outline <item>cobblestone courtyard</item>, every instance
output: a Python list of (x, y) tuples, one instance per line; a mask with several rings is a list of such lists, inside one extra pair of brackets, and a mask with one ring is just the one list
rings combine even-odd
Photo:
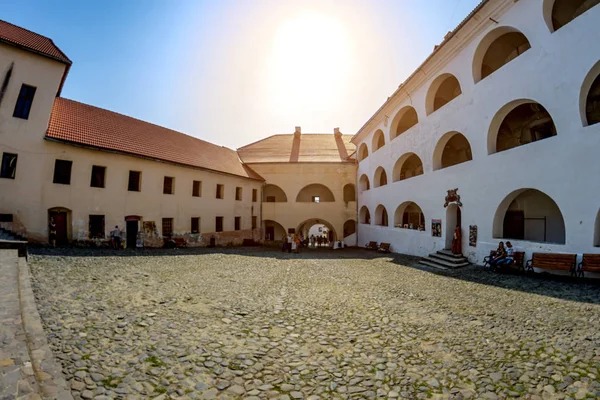
[(228, 249), (214, 252), (202, 251), (153, 252), (141, 254), (96, 251), (32, 255), (30, 263), (35, 294), (51, 347), (61, 362), (76, 399), (142, 398), (303, 399), (370, 398), (484, 398), (579, 399), (600, 397), (600, 287), (595, 284), (496, 274), (473, 267), (449, 272), (415, 268), (416, 259), (398, 256), (378, 257), (373, 253), (356, 250), (306, 252), (297, 256), (263, 249)]

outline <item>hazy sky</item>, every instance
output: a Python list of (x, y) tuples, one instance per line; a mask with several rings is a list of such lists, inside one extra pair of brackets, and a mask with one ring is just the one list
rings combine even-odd
[(276, 133), (291, 133), (298, 124), (305, 133), (328, 133), (338, 126), (343, 133), (354, 134), (442, 40), (443, 36), (464, 18), (481, 0), (288, 0), (176, 0), (62, 1), (0, 0), (0, 18), (51, 38), (74, 61), (61, 96), (115, 111), (180, 131), (220, 145), (236, 148)]

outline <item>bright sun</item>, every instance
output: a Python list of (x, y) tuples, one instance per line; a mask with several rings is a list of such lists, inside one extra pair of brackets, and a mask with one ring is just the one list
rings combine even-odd
[(347, 84), (351, 62), (350, 41), (346, 32), (339, 20), (321, 14), (305, 13), (282, 24), (275, 35), (271, 52), (266, 69), (270, 92), (274, 107), (290, 110), (301, 108), (305, 110), (321, 110), (326, 109), (333, 104), (341, 89)]

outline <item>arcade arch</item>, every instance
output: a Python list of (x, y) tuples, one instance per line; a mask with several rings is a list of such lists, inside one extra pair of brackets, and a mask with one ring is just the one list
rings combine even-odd
[(460, 95), (462, 92), (460, 84), (457, 78), (451, 74), (447, 73), (439, 76), (433, 81), (428, 91), (426, 99), (426, 111), (428, 115), (436, 111)]
[(359, 162), (363, 160), (368, 157), (369, 153), (369, 151), (367, 145), (364, 143), (363, 143), (359, 146), (358, 153), (358, 160)]
[(403, 203), (399, 205), (395, 212), (394, 217), (394, 227), (398, 228), (411, 229), (423, 231), (425, 230), (425, 217), (423, 213), (421, 208), (415, 203), (411, 201)]
[(263, 189), (263, 202), (287, 202), (287, 196), (283, 190), (279, 186), (272, 184), (266, 184)]
[(361, 191), (368, 191), (370, 188), (370, 184), (368, 176), (365, 174), (364, 174), (360, 177), (359, 182), (359, 187)]
[(265, 231), (264, 240), (281, 240), (282, 237), (287, 234), (286, 230), (282, 225), (275, 221), (271, 220), (263, 220), (263, 224)]
[(371, 221), (370, 212), (367, 206), (362, 206), (359, 213), (359, 222), (362, 224), (371, 224)]
[(531, 44), (525, 35), (516, 29), (508, 26), (504, 26), (493, 30), (486, 35), (480, 43), (475, 53), (473, 61), (473, 73), (475, 84), (490, 75), (531, 48)]
[(411, 106), (407, 106), (399, 110), (392, 122), (390, 131), (391, 133), (391, 140), (399, 136), (414, 126), (418, 123), (418, 116), (416, 110)]
[(372, 152), (374, 153), (385, 145), (385, 138), (382, 130), (378, 129), (375, 133), (373, 137), (372, 146)]
[(381, 204), (377, 206), (375, 213), (375, 225), (382, 226), (389, 226), (388, 214), (386, 208), (382, 205)]
[(301, 189), (296, 198), (296, 202), (314, 202), (318, 203), (325, 202), (334, 202), (335, 198), (332, 191), (326, 186), (322, 184), (310, 184)]
[(593, 67), (584, 80), (581, 90), (580, 108), (584, 126), (594, 125), (600, 122), (600, 62), (598, 62)]
[(438, 142), (434, 151), (433, 169), (437, 170), (449, 167), (472, 160), (472, 153), (470, 144), (466, 137), (460, 133), (455, 131), (446, 133)]
[(352, 201), (356, 201), (356, 194), (355, 185), (353, 184), (346, 184), (343, 189), (343, 201), (347, 203)]
[(380, 166), (376, 170), (374, 176), (374, 187), (378, 187), (387, 185), (387, 174), (384, 168)]
[(411, 178), (417, 176), (424, 174), (423, 164), (420, 158), (414, 153), (406, 153), (400, 157), (397, 161), (394, 166), (393, 173), (393, 182), (395, 182)]
[(558, 30), (569, 23), (595, 6), (600, 4), (600, 0), (544, 0), (543, 9), (544, 18), (550, 31), (553, 32)]

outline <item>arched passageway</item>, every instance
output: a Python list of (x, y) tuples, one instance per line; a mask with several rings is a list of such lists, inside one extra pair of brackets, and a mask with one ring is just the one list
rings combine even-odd
[(347, 220), (344, 224), (343, 228), (344, 234), (343, 232), (344, 238), (345, 238), (355, 233), (356, 233), (356, 221), (354, 220)]
[(374, 187), (378, 187), (387, 185), (387, 174), (384, 168), (380, 166), (376, 170), (374, 176)]
[(282, 240), (283, 236), (287, 234), (287, 230), (283, 226), (277, 222), (272, 220), (263, 220), (264, 234), (264, 239), (268, 241), (275, 240)]
[(473, 64), (473, 68), (474, 80), (476, 83), (490, 75), (531, 48), (531, 44), (524, 34), (512, 27), (500, 27), (488, 33), (481, 41), (475, 53)]
[(356, 193), (355, 186), (352, 184), (346, 184), (343, 189), (343, 198), (346, 203), (353, 201), (356, 201)]
[(374, 153), (385, 145), (385, 138), (383, 133), (380, 129), (375, 132), (375, 133), (373, 137), (372, 146), (372, 152)]
[(414, 126), (418, 123), (418, 116), (414, 107), (410, 106), (406, 106), (399, 111), (394, 118), (392, 122), (390, 131), (391, 133), (392, 139), (397, 137), (408, 130)]
[(404, 202), (396, 209), (394, 217), (394, 227), (398, 228), (407, 229), (411, 229), (423, 231), (425, 230), (425, 217), (420, 207), (416, 203), (412, 202)]
[(594, 125), (600, 123), (600, 62), (598, 62), (587, 75), (582, 85), (581, 94), (581, 102), (582, 116), (584, 120), (584, 126)]
[(443, 74), (436, 78), (432, 83), (428, 91), (426, 102), (426, 110), (428, 115), (438, 110), (460, 95), (462, 92), (460, 84), (456, 77), (451, 74)]
[(371, 221), (370, 212), (367, 206), (362, 206), (359, 213), (359, 222), (362, 224), (371, 224)]
[(554, 200), (544, 193), (535, 189), (519, 189), (508, 195), (499, 205), (495, 215), (493, 229), (493, 237), (499, 238), (549, 243), (564, 244), (566, 240), (565, 223), (561, 212)]
[[(332, 224), (325, 220), (317, 218), (311, 218), (300, 223), (296, 229), (296, 234), (301, 236), (302, 239), (310, 238), (311, 235), (317, 236), (321, 236), (327, 239), (327, 240), (323, 242), (327, 245), (332, 245), (334, 241), (338, 240), (338, 237), (334, 228)], [(323, 229), (313, 229), (313, 227), (321, 228)]]
[(461, 233), (464, 237), (464, 232), (462, 232), (462, 211), (460, 205), (453, 203), (448, 205), (446, 209), (446, 217), (445, 240), (445, 249), (452, 249), (452, 243), (456, 227), (461, 228)]
[(492, 120), (488, 137), (488, 149), (490, 154), (503, 151), (549, 138), (557, 135), (556, 127), (552, 118), (546, 109), (538, 103), (527, 100), (518, 100), (508, 104), (501, 109)]
[(363, 160), (368, 157), (369, 153), (369, 151), (367, 145), (364, 143), (363, 143), (359, 146), (358, 153), (358, 157), (357, 157), (359, 162)]
[(332, 191), (326, 186), (322, 184), (310, 184), (301, 189), (296, 198), (296, 202), (312, 202), (316, 203), (327, 202), (334, 202), (335, 198)]
[(549, 28), (553, 32), (563, 27), (598, 4), (600, 4), (600, 0), (544, 0), (544, 17)]
[(406, 153), (399, 158), (395, 164), (393, 172), (393, 181), (395, 182), (400, 181), (421, 175), (422, 175), (424, 170), (422, 161), (416, 154), (412, 153)]
[(389, 222), (388, 215), (386, 208), (382, 205), (381, 204), (377, 206), (375, 213), (375, 225), (382, 226), (389, 226)]
[[(49, 226), (54, 222), (54, 231), (57, 233), (53, 236), (57, 246), (67, 245), (71, 240), (72, 236), (71, 227), (71, 210), (64, 207), (53, 207), (48, 209), (48, 216)], [(52, 236), (49, 230), (49, 243), (51, 243)]]
[(279, 186), (272, 184), (266, 184), (263, 189), (263, 202), (287, 202), (287, 196), (283, 190)]
[(465, 136), (458, 132), (449, 132), (443, 136), (438, 142), (434, 151), (434, 157), (433, 164), (434, 170), (437, 170), (449, 167), (472, 160), (472, 153), (470, 144)]

